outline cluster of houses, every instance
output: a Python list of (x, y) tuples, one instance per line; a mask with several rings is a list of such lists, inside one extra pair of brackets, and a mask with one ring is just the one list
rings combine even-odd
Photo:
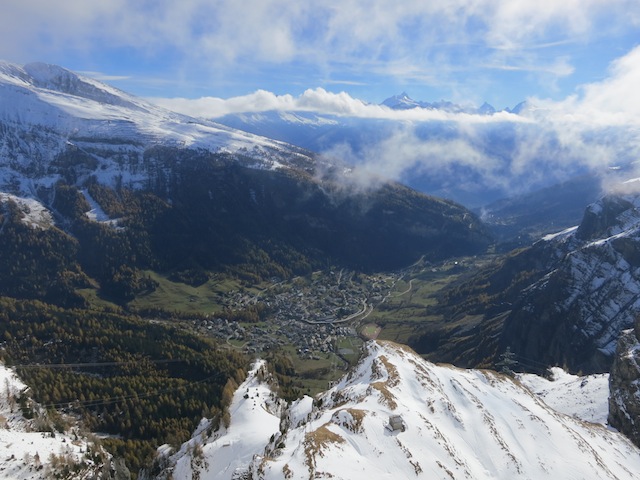
[(237, 345), (239, 341), (244, 351), (250, 354), (268, 350), (279, 345), (293, 345), (302, 358), (312, 358), (321, 353), (334, 352), (341, 339), (357, 337), (357, 331), (349, 325), (366, 311), (367, 302), (379, 301), (387, 291), (395, 279), (393, 274), (372, 276), (356, 275), (352, 273), (330, 271), (325, 273), (316, 273), (310, 278), (299, 278), (289, 283), (281, 282), (257, 295), (239, 291), (231, 292), (226, 301), (226, 309), (240, 310), (260, 302), (264, 303), (270, 313), (265, 321), (258, 324), (243, 324), (218, 317), (195, 321), (195, 325), (199, 330)]

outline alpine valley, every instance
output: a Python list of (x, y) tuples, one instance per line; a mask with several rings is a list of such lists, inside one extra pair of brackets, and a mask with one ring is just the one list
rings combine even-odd
[[(382, 178), (364, 186), (357, 165), (278, 140), (172, 112), (97, 81), (54, 65), (0, 63), (0, 360), (0, 446), (0, 478), (222, 479), (315, 478), (593, 478), (632, 479), (640, 469), (638, 323), (640, 308), (640, 198), (627, 188), (625, 195), (601, 195), (597, 178), (584, 172), (560, 184), (497, 202), (493, 193), (476, 213), (461, 205)], [(416, 102), (403, 95), (389, 99), (383, 108), (458, 111), (454, 104)], [(314, 118), (332, 127), (331, 135), (351, 134), (328, 119)], [(467, 115), (496, 115), (486, 104)]]

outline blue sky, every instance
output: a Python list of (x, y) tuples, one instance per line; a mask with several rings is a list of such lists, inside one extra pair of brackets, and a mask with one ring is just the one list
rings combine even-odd
[(0, 20), (0, 58), (17, 63), (40, 61), (57, 64), (76, 71), (87, 72), (133, 94), (147, 97), (222, 98), (245, 96), (259, 90), (297, 97), (310, 88), (334, 93), (345, 92), (354, 98), (376, 103), (404, 90), (416, 99), (431, 101), (443, 99), (479, 105), (485, 100), (501, 109), (531, 97), (561, 101), (573, 95), (583, 95), (584, 86), (607, 80), (612, 63), (630, 53), (640, 42), (640, 1), (631, 0), (407, 0), (398, 3), (385, 0), (311, 0), (304, 2), (289, 0), (109, 0), (98, 2), (82, 0), (6, 0)]

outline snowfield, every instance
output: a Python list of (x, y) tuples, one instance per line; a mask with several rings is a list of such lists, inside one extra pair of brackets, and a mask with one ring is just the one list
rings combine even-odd
[(210, 423), (204, 419), (192, 438), (169, 460), (176, 465), (172, 475), (174, 479), (194, 479), (194, 471), (203, 470), (207, 472), (201, 479), (220, 480), (230, 480), (245, 472), (257, 453), (261, 453), (270, 441), (271, 437), (279, 433), (280, 419), (285, 403), (278, 399), (267, 384), (259, 379), (267, 375), (264, 361), (258, 361), (249, 373), (247, 380), (236, 390), (230, 409), (232, 421), (228, 428), (223, 427), (213, 436), (207, 439), (206, 432)]
[(609, 388), (609, 373), (580, 376), (570, 374), (558, 367), (551, 368), (554, 379), (550, 380), (534, 374), (518, 374), (519, 381), (527, 387), (550, 407), (562, 413), (587, 422), (607, 425)]
[[(236, 393), (231, 408), (231, 425), (210, 437), (201, 433), (182, 449), (171, 476), (176, 480), (198, 478), (202, 480), (243, 478), (290, 479), (328, 478), (350, 480), (429, 478), (434, 479), (635, 479), (640, 468), (640, 450), (623, 436), (596, 423), (590, 423), (556, 411), (518, 381), (491, 371), (464, 370), (448, 366), (437, 366), (424, 360), (408, 348), (388, 342), (370, 342), (361, 363), (334, 387), (314, 400), (306, 397), (290, 406), (280, 421), (273, 408), (274, 396), (255, 376), (262, 367), (259, 363)], [(575, 378), (560, 376), (556, 386), (570, 397)], [(602, 378), (587, 379), (590, 395), (602, 395)], [(538, 390), (544, 384), (530, 378), (523, 381)], [(589, 414), (596, 420), (601, 420), (601, 412)]]

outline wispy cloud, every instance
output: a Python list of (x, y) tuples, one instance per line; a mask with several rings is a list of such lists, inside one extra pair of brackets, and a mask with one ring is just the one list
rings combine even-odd
[(627, 31), (640, 25), (640, 7), (636, 0), (442, 0), (438, 1), (408, 0), (391, 6), (387, 0), (319, 0), (312, 2), (292, 2), (288, 0), (195, 0), (147, 2), (112, 0), (108, 2), (25, 0), (4, 5), (0, 21), (0, 57), (16, 60), (46, 59), (58, 51), (84, 52), (89, 59), (96, 49), (121, 48), (136, 52), (139, 56), (173, 63), (165, 65), (169, 70), (193, 65), (208, 66), (215, 73), (239, 64), (274, 65), (295, 63), (313, 65), (322, 71), (338, 73), (348, 64), (362, 72), (377, 65), (387, 76), (441, 82), (450, 69), (470, 62), (482, 65), (520, 65), (512, 61), (529, 49), (528, 69), (543, 69), (560, 76), (569, 74), (569, 68), (550, 68), (546, 56), (530, 45), (558, 46), (576, 38), (587, 39), (620, 30)]

